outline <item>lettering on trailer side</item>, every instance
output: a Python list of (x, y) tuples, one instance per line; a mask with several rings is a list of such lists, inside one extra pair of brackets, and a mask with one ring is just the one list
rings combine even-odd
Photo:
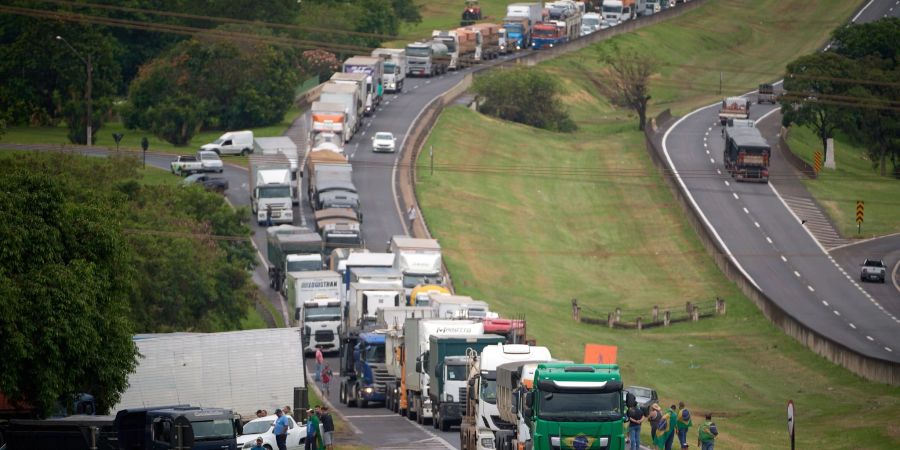
[(307, 281), (301, 282), (301, 289), (320, 288), (337, 288), (339, 282), (335, 281), (324, 281), (320, 280), (318, 281)]

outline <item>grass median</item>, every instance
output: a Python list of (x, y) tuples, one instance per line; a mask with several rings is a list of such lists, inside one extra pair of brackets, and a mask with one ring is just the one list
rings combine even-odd
[[(804, 179), (804, 183), (812, 195), (823, 205), (843, 236), (850, 237), (870, 237), (900, 232), (900, 181), (890, 176), (881, 176), (873, 166), (862, 145), (855, 144), (844, 136), (838, 135), (835, 141), (835, 157), (836, 169), (822, 168), (817, 179), (809, 180)], [(821, 152), (821, 140), (807, 127), (792, 127), (787, 139), (792, 151), (812, 166), (815, 151)], [(856, 221), (856, 200), (864, 201), (865, 215), (861, 233), (858, 233)], [(887, 173), (891, 172), (889, 165)]]
[[(900, 413), (900, 389), (867, 382), (814, 354), (772, 325), (715, 267), (651, 163), (632, 114), (610, 107), (584, 73), (597, 74), (599, 49), (595, 46), (537, 66), (558, 76), (566, 91), (564, 99), (580, 129), (572, 134), (552, 133), (488, 118), (458, 106), (444, 111), (425, 146), (434, 145), (434, 176), (425, 151), (417, 163), (417, 196), (432, 233), (440, 240), (458, 292), (489, 301), (501, 314), (526, 314), (529, 334), (550, 347), (556, 358), (580, 360), (585, 342), (617, 345), (625, 383), (657, 387), (664, 405), (684, 400), (699, 419), (701, 412), (712, 412), (722, 431), (719, 447), (736, 449), (781, 448), (788, 442), (784, 427), (786, 401), (791, 398), (803, 411), (804, 433), (798, 433), (799, 446), (811, 448), (894, 448), (900, 445), (900, 430), (890, 419)], [(731, 81), (733, 92), (741, 92), (777, 75), (793, 56), (813, 51), (836, 24), (846, 19), (855, 6), (836, 2), (765, 1), (759, 2), (713, 2), (674, 21), (614, 39), (619, 48), (645, 49), (667, 63), (653, 85), (654, 109), (670, 108), (681, 113), (719, 98), (716, 90), (704, 87), (712, 78), (718, 83), (718, 69), (709, 75), (696, 66), (745, 70)], [(575, 297), (587, 312), (603, 317), (617, 307), (649, 316), (652, 306), (683, 308), (684, 303), (708, 301), (717, 296), (727, 299), (728, 315), (639, 332), (574, 322), (569, 301)], [(719, 34), (730, 28), (739, 31), (728, 40)], [(785, 26), (795, 18), (801, 26)]]

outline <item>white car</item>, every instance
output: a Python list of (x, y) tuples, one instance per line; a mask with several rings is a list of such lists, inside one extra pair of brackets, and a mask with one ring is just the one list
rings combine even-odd
[[(277, 418), (276, 414), (264, 417), (255, 419), (244, 425), (242, 434), (237, 438), (238, 449), (248, 449), (254, 446), (258, 437), (262, 437), (264, 447), (268, 450), (277, 450), (276, 439), (274, 433), (274, 423)], [(288, 416), (290, 426), (286, 443), (288, 448), (298, 447), (303, 448), (306, 436), (306, 425), (296, 423), (292, 417)]]
[(373, 152), (395, 152), (396, 139), (391, 132), (377, 132), (373, 138), (372, 137)]
[(201, 151), (197, 153), (202, 165), (204, 171), (208, 172), (212, 172), (223, 173), (223, 163), (221, 159), (217, 153), (213, 151)]

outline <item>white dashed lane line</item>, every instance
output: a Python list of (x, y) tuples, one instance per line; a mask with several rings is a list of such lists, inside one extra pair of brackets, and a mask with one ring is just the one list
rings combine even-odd
[(739, 200), (739, 197), (737, 193), (734, 193), (732, 194), (735, 199), (738, 200)]
[(783, 262), (787, 262), (787, 258), (784, 256), (782, 255), (780, 256)]

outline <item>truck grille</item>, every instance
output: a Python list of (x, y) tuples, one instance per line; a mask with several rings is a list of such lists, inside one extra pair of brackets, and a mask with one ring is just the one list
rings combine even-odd
[(514, 428), (513, 424), (509, 423), (504, 420), (498, 415), (491, 415), (491, 418), (494, 424), (501, 430), (513, 430)]
[(334, 341), (334, 332), (331, 330), (317, 330), (315, 333), (315, 340), (320, 343), (329, 342)]
[(375, 391), (379, 393), (385, 393), (386, 387), (389, 384), (394, 381), (394, 377), (390, 375), (385, 365), (373, 366), (372, 368), (374, 387)]
[(462, 387), (460, 388), (459, 389), (459, 396), (457, 399), (461, 404), (465, 405), (466, 401), (467, 388), (466, 387)]

